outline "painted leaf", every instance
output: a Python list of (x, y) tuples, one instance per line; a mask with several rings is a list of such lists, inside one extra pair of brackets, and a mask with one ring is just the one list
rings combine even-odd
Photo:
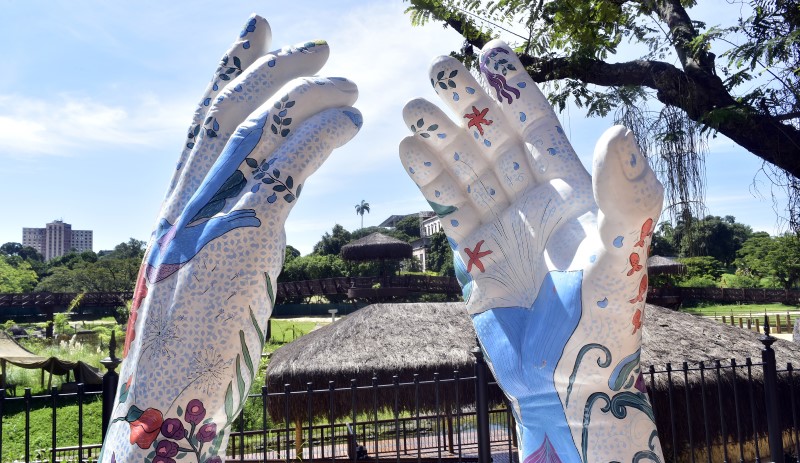
[(274, 193), (272, 193), (267, 199), (268, 203), (272, 204), (273, 203), (277, 200), (277, 195)]
[(204, 123), (204, 125), (208, 125), (213, 119), (213, 116), (208, 116), (210, 117), (207, 117)]
[(448, 77), (448, 78), (452, 79), (454, 77), (458, 74), (458, 70), (455, 70), (451, 71)]
[(178, 416), (183, 416), (183, 410), (181, 406), (178, 406), (176, 410)]
[(263, 178), (266, 174), (264, 172), (260, 172), (254, 176), (255, 181), (256, 180), (259, 180)]
[(281, 109), (281, 103), (279, 102), (277, 102), (273, 105), (275, 109)]
[(433, 124), (426, 129), (429, 131), (434, 131), (438, 129), (438, 124)]
[(240, 341), (242, 349), (242, 355), (249, 372), (251, 378), (254, 378), (254, 367), (250, 355), (249, 350), (246, 343), (244, 331), (240, 329), (239, 333)]
[(285, 183), (286, 183), (286, 187), (290, 189), (293, 188), (293, 178), (292, 176), (288, 176)]
[(263, 183), (267, 184), (271, 184), (275, 182), (275, 179), (271, 178), (272, 177), (267, 177), (262, 180)]
[(230, 77), (227, 75), (223, 73), (219, 75), (220, 80), (226, 81), (230, 80)]
[(289, 203), (291, 203), (293, 200), (294, 202), (295, 197), (293, 194), (289, 193), (288, 192), (285, 196), (284, 194), (284, 199)]
[(236, 70), (236, 68), (231, 67), (226, 70), (226, 74), (230, 74), (235, 72)]
[(430, 136), (430, 134), (423, 132), (419, 134), (421, 135), (420, 136), (424, 138), (429, 138)]
[(242, 402), (246, 399), (246, 395), (247, 391), (245, 386), (245, 382), (242, 375), (241, 366), (240, 356), (241, 355), (237, 354), (236, 361), (236, 376), (239, 395), (239, 401)]
[(225, 413), (227, 418), (227, 422), (229, 423), (233, 422), (234, 417), (233, 414), (233, 401), (232, 386), (232, 382), (229, 382), (226, 390), (225, 397), (224, 405)]
[(446, 90), (447, 89), (447, 85), (443, 82), (438, 82), (438, 86), (442, 89)]
[(424, 124), (424, 121), (421, 117), (417, 122), (416, 124), (417, 128), (421, 128)]
[(281, 100), (283, 102), (287, 102), (289, 98), (289, 97), (288, 93), (282, 97)]
[(450, 80), (448, 82), (448, 86), (451, 88), (456, 88), (456, 85), (454, 81)]
[(283, 117), (287, 115), (288, 111), (286, 109), (282, 109), (284, 110), (279, 111), (278, 116)]
[(248, 166), (252, 168), (257, 168), (258, 166), (258, 162), (254, 159), (249, 157), (245, 159), (245, 161)]
[(286, 126), (290, 125), (292, 121), (292, 118), (284, 118), (282, 122), (283, 125)]
[(274, 186), (273, 187), (273, 191), (277, 192), (281, 192), (286, 191), (286, 187), (284, 185), (278, 184)]
[[(254, 314), (251, 307), (249, 307), (249, 311), (251, 322), (256, 331), (258, 337), (262, 348), (265, 342), (264, 335)], [(268, 294), (270, 298), (270, 302), (274, 300), (273, 293), (271, 286), (269, 274), (265, 273), (265, 275), (267, 282)]]
[(515, 71), (516, 69), (516, 67), (512, 64), (508, 64), (507, 67), (510, 70)]
[(207, 129), (206, 132), (207, 136), (210, 138), (218, 137), (217, 136), (217, 132), (211, 129)]
[(296, 197), (298, 197), (299, 198), (302, 188), (303, 185), (302, 184), (298, 185), (298, 186), (296, 190)]
[(239, 58), (235, 56), (233, 58), (233, 62), (236, 67), (241, 68), (241, 62)]
[(277, 115), (273, 115), (272, 119), (276, 125), (281, 125), (281, 118)]
[(281, 131), (281, 136), (284, 137), (289, 136), (287, 135), (291, 132), (290, 131), (289, 129), (285, 129)]
[(281, 173), (280, 173), (279, 169), (275, 168), (272, 173), (273, 175), (276, 179), (280, 178)]
[(287, 101), (285, 105), (286, 108), (291, 108), (295, 105), (295, 101)]
[(443, 70), (438, 72), (436, 78), (437, 80), (441, 80), (444, 76), (445, 72)]

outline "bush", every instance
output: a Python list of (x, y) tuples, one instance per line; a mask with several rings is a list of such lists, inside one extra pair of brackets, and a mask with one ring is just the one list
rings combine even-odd
[(755, 288), (759, 287), (759, 279), (751, 276), (745, 275), (725, 273), (721, 277), (719, 287), (724, 288)]
[(703, 288), (716, 287), (717, 283), (714, 279), (708, 276), (702, 275), (704, 276), (695, 276), (682, 280), (679, 284), (679, 286), (686, 287)]

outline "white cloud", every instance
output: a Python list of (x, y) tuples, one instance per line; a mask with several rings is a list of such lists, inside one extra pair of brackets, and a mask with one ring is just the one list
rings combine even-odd
[(175, 146), (177, 142), (176, 134), (180, 134), (188, 123), (189, 105), (181, 102), (163, 102), (151, 95), (143, 95), (130, 106), (105, 104), (92, 98), (63, 94), (51, 99), (35, 98), (18, 95), (0, 95), (0, 154), (7, 157), (24, 157), (35, 155), (71, 156), (83, 151), (100, 148), (111, 151), (122, 146), (161, 146), (169, 138)]

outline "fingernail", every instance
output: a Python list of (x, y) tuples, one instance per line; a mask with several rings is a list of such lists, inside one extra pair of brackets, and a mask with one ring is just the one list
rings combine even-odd
[(347, 116), (353, 123), (356, 127), (360, 129), (363, 123), (363, 118), (360, 112), (349, 110), (342, 110), (343, 114)]

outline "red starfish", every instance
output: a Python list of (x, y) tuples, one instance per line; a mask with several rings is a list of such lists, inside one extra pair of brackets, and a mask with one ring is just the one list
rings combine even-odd
[(479, 111), (475, 106), (472, 107), (473, 114), (466, 114), (463, 116), (469, 120), (467, 128), (475, 127), (482, 136), (484, 135), (483, 126), (482, 128), (481, 124), (490, 125), (494, 122), (485, 118), (488, 112), (489, 108), (485, 108)]
[(480, 259), (485, 256), (492, 253), (492, 250), (483, 251), (479, 251), (485, 240), (480, 240), (474, 247), (474, 251), (469, 249), (470, 248), (465, 248), (465, 252), (469, 257), (467, 268), (467, 272), (471, 272), (472, 267), (473, 263), (482, 273), (486, 271)]

